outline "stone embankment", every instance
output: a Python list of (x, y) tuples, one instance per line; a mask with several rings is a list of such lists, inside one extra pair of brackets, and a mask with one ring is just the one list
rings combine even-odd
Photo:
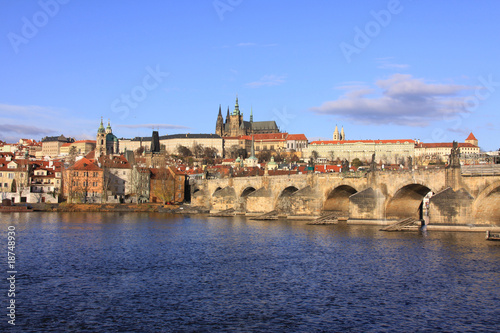
[(156, 203), (130, 204), (81, 204), (73, 203), (71, 204), (67, 203), (53, 204), (41, 203), (39, 204), (30, 204), (35, 211), (58, 212), (149, 212), (172, 213), (192, 214), (207, 213), (208, 211), (202, 208), (186, 205), (164, 205)]

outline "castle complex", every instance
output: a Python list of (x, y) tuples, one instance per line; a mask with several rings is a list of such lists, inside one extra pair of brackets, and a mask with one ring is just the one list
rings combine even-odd
[(225, 122), (221, 112), (221, 106), (219, 106), (219, 111), (216, 124), (216, 131), (214, 133), (222, 137), (237, 137), (243, 135), (274, 133), (279, 133), (280, 131), (275, 121), (263, 121), (253, 122), (253, 111), (250, 112), (250, 121), (243, 121), (243, 113), (239, 110), (238, 99), (236, 96), (235, 108), (231, 114), (228, 107)]

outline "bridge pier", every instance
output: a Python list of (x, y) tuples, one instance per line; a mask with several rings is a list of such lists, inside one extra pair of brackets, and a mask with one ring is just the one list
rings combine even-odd
[(385, 211), (384, 206), (386, 199), (382, 192), (381, 192), (370, 187), (354, 194), (349, 197), (349, 219), (360, 220), (385, 220)]

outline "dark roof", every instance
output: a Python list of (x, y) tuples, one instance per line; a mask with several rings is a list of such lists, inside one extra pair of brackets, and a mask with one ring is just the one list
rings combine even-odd
[(202, 139), (213, 138), (218, 139), (216, 138), (221, 138), (219, 135), (215, 134), (175, 134), (171, 135), (165, 135), (160, 137), (160, 140), (165, 140), (181, 138), (191, 138), (196, 139), (194, 138)]
[[(191, 138), (196, 139), (196, 138), (200, 139), (211, 138), (222, 138), (218, 135), (214, 134), (175, 134), (171, 135), (164, 135), (159, 137), (159, 140), (165, 140), (181, 138)], [(152, 141), (152, 137), (136, 137), (132, 139), (130, 140), (132, 141)], [(127, 140), (124, 138), (122, 138), (122, 140)]]
[(256, 122), (253, 122), (252, 125), (252, 129), (256, 130), (269, 129), (278, 129), (278, 126), (277, 126), (275, 121), (260, 121)]
[[(134, 138), (130, 140), (132, 141), (151, 141), (152, 139), (152, 137), (134, 137)], [(124, 138), (122, 138), (122, 140), (127, 140)]]
[(70, 138), (67, 138), (63, 136), (65, 135), (62, 135), (58, 136), (54, 136), (50, 137), (46, 136), (46, 137), (42, 139), (42, 142), (53, 142), (57, 141), (64, 142), (74, 142), (74, 139)]

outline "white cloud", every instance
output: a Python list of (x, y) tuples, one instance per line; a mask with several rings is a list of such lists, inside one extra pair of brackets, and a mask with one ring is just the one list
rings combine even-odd
[(285, 81), (286, 76), (270, 75), (265, 75), (262, 77), (257, 81), (252, 82), (245, 84), (249, 87), (256, 88), (264, 86), (274, 86), (283, 84)]
[(0, 132), (14, 133), (18, 134), (31, 136), (36, 135), (47, 135), (55, 132), (54, 131), (54, 130), (33, 126), (22, 125), (10, 124), (0, 124)]
[(427, 126), (430, 122), (468, 112), (464, 103), (464, 92), (476, 88), (471, 86), (448, 84), (432, 84), (405, 74), (395, 74), (387, 79), (375, 81), (374, 86), (353, 85), (352, 89), (348, 91), (349, 85), (339, 86), (343, 90), (347, 90), (339, 99), (325, 102), (320, 106), (311, 108), (314, 113), (340, 116), (355, 122), (367, 124), (392, 124), (408, 126)]

